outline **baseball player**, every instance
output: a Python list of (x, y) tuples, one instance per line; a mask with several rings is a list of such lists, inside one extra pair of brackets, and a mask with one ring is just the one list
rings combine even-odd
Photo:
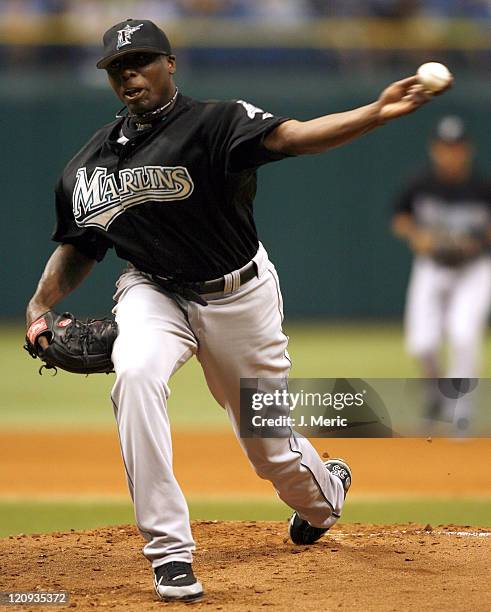
[[(407, 351), (419, 360), (424, 377), (438, 379), (443, 371), (439, 356), (443, 339), (448, 339), (450, 357), (445, 376), (449, 378), (473, 378), (478, 376), (481, 345), (491, 306), (491, 186), (472, 168), (473, 148), (462, 119), (456, 116), (446, 116), (439, 121), (430, 142), (429, 150), (431, 167), (409, 183), (397, 201), (393, 224), (395, 234), (406, 240), (414, 254), (414, 259), (407, 296), (405, 320)], [(452, 420), (459, 430), (467, 428), (471, 409), (471, 396), (443, 401), (437, 387), (429, 383), (427, 391), (427, 416)]]
[[(170, 427), (166, 409), (170, 376), (194, 355), (200, 361), (210, 392), (226, 411), (237, 436), (239, 431), (239, 378), (283, 378), (289, 374), (288, 340), (282, 330), (283, 308), (277, 273), (257, 235), (252, 206), (256, 188), (256, 171), (261, 165), (291, 156), (318, 153), (347, 142), (388, 121), (412, 112), (430, 99), (413, 76), (390, 85), (373, 104), (304, 122), (274, 116), (246, 101), (203, 102), (181, 95), (173, 81), (177, 63), (165, 33), (148, 20), (127, 20), (110, 28), (103, 36), (103, 54), (97, 66), (107, 71), (110, 85), (125, 108), (116, 119), (96, 132), (67, 165), (56, 189), (56, 227), (53, 238), (60, 243), (50, 259), (27, 309), (28, 327), (80, 284), (111, 247), (129, 265), (117, 282), (115, 315), (119, 330), (112, 355), (116, 376), (112, 397), (126, 473), (139, 529), (146, 541), (143, 552), (153, 566), (156, 592), (163, 600), (194, 600), (204, 592), (192, 569), (193, 541), (186, 502), (173, 473)], [(280, 498), (295, 510), (288, 529), (294, 543), (312, 544), (338, 520), (351, 480), (350, 468), (340, 459), (323, 463), (307, 439), (293, 437), (238, 439), (258, 475), (271, 481)]]

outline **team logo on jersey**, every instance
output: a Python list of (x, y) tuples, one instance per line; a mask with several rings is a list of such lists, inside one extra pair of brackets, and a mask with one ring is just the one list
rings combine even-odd
[(260, 114), (263, 120), (274, 117), (270, 112), (266, 112), (262, 109), (255, 106), (254, 105), (243, 100), (237, 100), (237, 103), (244, 107), (246, 111), (249, 118), (254, 119), (257, 114)]
[(128, 208), (147, 202), (173, 202), (188, 198), (194, 190), (194, 184), (186, 167), (143, 166), (129, 169), (120, 170), (117, 179), (114, 173), (108, 174), (106, 168), (96, 166), (89, 178), (86, 167), (79, 168), (76, 174), (76, 182), (73, 193), (72, 202), (74, 217), (77, 225), (81, 227), (92, 226), (98, 227), (106, 230), (114, 220)]
[(142, 27), (143, 27), (143, 23), (137, 26), (131, 26), (128, 24), (122, 29), (118, 31), (118, 40), (116, 49), (118, 50), (122, 47), (131, 44), (131, 39), (132, 35)]

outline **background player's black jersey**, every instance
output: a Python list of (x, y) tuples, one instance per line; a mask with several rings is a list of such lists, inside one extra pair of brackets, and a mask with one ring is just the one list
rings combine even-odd
[[(219, 277), (246, 264), (258, 250), (258, 240), (253, 215), (253, 201), (256, 191), (256, 170), (260, 165), (286, 157), (267, 150), (263, 145), (264, 136), (286, 119), (275, 117), (245, 102), (201, 102), (179, 95), (170, 113), (150, 129), (134, 134), (124, 130), (125, 120), (121, 119), (100, 129), (67, 165), (56, 189), (57, 223), (53, 237), (55, 241), (72, 244), (83, 253), (100, 261), (113, 245), (118, 255), (142, 270), (166, 276), (177, 276), (185, 280), (200, 281)], [(121, 144), (122, 134), (131, 137), (126, 144)]]
[(396, 213), (407, 213), (412, 216), (417, 225), (439, 236), (448, 236), (457, 239), (468, 237), (482, 242), (483, 250), (487, 249), (489, 232), (491, 224), (491, 184), (485, 181), (477, 174), (473, 174), (464, 183), (454, 183), (442, 182), (433, 172), (426, 172), (411, 181), (396, 202)]

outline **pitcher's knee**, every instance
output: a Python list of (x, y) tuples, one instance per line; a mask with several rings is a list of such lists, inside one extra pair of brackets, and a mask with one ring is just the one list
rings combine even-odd
[(154, 388), (163, 389), (166, 397), (168, 397), (170, 392), (162, 373), (152, 365), (143, 363), (121, 367), (116, 367), (116, 379), (114, 389), (128, 388), (133, 390), (145, 388)]

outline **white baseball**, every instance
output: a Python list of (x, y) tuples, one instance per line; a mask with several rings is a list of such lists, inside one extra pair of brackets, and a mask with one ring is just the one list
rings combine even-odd
[(452, 75), (445, 65), (437, 62), (428, 62), (421, 65), (417, 70), (417, 74), (419, 81), (428, 91), (435, 92), (439, 91), (445, 88), (452, 79)]

